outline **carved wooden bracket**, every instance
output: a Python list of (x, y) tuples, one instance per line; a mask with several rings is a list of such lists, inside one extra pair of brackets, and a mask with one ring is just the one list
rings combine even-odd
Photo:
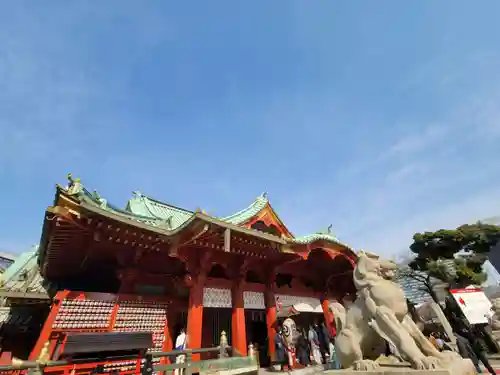
[(211, 268), (212, 264), (213, 254), (211, 251), (205, 251), (200, 257), (196, 258), (195, 257), (183, 254), (178, 257), (184, 262), (187, 273), (185, 280), (187, 286), (192, 286), (197, 283), (204, 282), (207, 274)]
[(179, 255), (179, 240), (180, 239), (177, 238), (173, 239), (171, 244), (168, 250), (168, 255), (171, 257), (178, 257)]
[(248, 258), (238, 258), (234, 260), (234, 261), (227, 265), (227, 272), (229, 277), (233, 280), (237, 280), (245, 281), (246, 274), (252, 264), (255, 260)]

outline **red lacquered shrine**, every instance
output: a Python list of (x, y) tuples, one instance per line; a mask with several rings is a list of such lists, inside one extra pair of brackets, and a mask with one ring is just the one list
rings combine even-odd
[(226, 331), (230, 345), (244, 355), (250, 342), (258, 345), (262, 363), (272, 357), (277, 319), (277, 306), (291, 306), (300, 313), (298, 319), (324, 319), (329, 327), (333, 319), (328, 313), (328, 301), (341, 299), (354, 291), (352, 273), (356, 254), (327, 230), (301, 237), (294, 237), (275, 213), (266, 195), (261, 195), (247, 208), (225, 218), (216, 218), (200, 210), (188, 211), (135, 192), (125, 209), (115, 208), (96, 192), (90, 193), (81, 183), (70, 175), (68, 187), (57, 186), (54, 204), (46, 210), (39, 254), (40, 272), (54, 293), (52, 308), (30, 357), (36, 358), (47, 341), (52, 352), (59, 350), (66, 332), (154, 331), (154, 350), (172, 350), (179, 327), (187, 327), (189, 348), (211, 347), (219, 344), (220, 331)]

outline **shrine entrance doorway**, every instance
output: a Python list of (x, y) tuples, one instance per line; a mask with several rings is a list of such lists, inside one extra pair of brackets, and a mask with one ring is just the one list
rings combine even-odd
[(310, 327), (316, 324), (319, 325), (323, 324), (325, 321), (324, 315), (319, 313), (307, 312), (301, 312), (297, 315), (291, 318), (296, 322), (297, 329), (308, 331)]
[(252, 344), (259, 354), (259, 362), (261, 367), (270, 367), (270, 360), (268, 352), (269, 345), (268, 340), (269, 338), (266, 321), (266, 314), (265, 310), (261, 310), (245, 309), (246, 340), (248, 345)]
[[(229, 346), (231, 345), (232, 331), (231, 327), (232, 325), (232, 308), (204, 308), (203, 314), (202, 333), (202, 348), (218, 346), (220, 343), (221, 332), (225, 330)], [(217, 358), (218, 353), (205, 353), (201, 355), (202, 359), (206, 359)]]

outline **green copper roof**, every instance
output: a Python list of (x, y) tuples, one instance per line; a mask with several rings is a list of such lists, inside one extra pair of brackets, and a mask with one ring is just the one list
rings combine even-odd
[(264, 193), (258, 197), (251, 205), (246, 208), (235, 213), (229, 216), (221, 218), (221, 220), (237, 225), (241, 224), (247, 221), (260, 212), (269, 202), (267, 197), (267, 193)]
[(36, 247), (34, 247), (32, 251), (26, 252), (21, 254), (4, 272), (1, 276), (0, 279), (4, 283), (10, 280), (17, 274), (21, 271), (26, 268), (26, 267), (32, 259), (34, 254), (36, 254)]
[(134, 214), (152, 218), (163, 221), (167, 225), (168, 229), (174, 229), (182, 225), (192, 217), (194, 213), (190, 211), (173, 206), (153, 199), (149, 197), (145, 196), (138, 192), (133, 192), (134, 196), (127, 204), (126, 210)]
[[(169, 225), (169, 229), (174, 229), (180, 226), (192, 217), (194, 212), (179, 208), (143, 195), (138, 192), (134, 192), (134, 197), (128, 202), (126, 210), (136, 215), (141, 215), (145, 217), (153, 217), (157, 220), (167, 221)], [(239, 225), (244, 223), (260, 212), (269, 202), (267, 193), (263, 193), (258, 197), (247, 207), (229, 216), (223, 217), (218, 219), (231, 224)], [(303, 236), (293, 238), (289, 242), (300, 244), (307, 244), (322, 240), (338, 244), (350, 248), (346, 244), (342, 243), (338, 238), (331, 233), (331, 226), (325, 230), (315, 233)]]
[[(127, 204), (126, 210), (136, 215), (168, 221), (171, 229), (177, 228), (191, 218), (194, 212), (177, 207), (148, 197), (138, 192), (133, 192), (134, 196)], [(250, 206), (231, 215), (226, 217), (218, 218), (220, 220), (236, 225), (241, 224), (248, 220), (261, 211), (269, 201), (265, 192), (255, 200)]]
[(3, 290), (11, 292), (46, 293), (43, 283), (43, 279), (39, 271), (37, 260), (39, 247), (34, 245), (31, 250), (20, 255), (12, 265), (2, 274), (0, 278)]
[(345, 247), (351, 249), (351, 247), (340, 241), (337, 237), (333, 235), (331, 231), (332, 225), (330, 225), (327, 229), (319, 231), (315, 233), (293, 238), (293, 242), (300, 244), (308, 244), (312, 243), (316, 241), (325, 241), (335, 243)]
[[(151, 198), (138, 192), (133, 192), (133, 198), (129, 200), (124, 210), (111, 205), (95, 191), (91, 193), (83, 187), (79, 179), (73, 179), (69, 173), (68, 178), (70, 183), (66, 189), (70, 195), (78, 196), (82, 201), (89, 201), (98, 206), (102, 209), (119, 215), (128, 219), (137, 221), (160, 229), (169, 230), (174, 230), (186, 223), (196, 215), (193, 211), (186, 210)], [(267, 193), (263, 193), (253, 202), (248, 207), (229, 216), (215, 219), (237, 226), (243, 224), (261, 211), (269, 202)], [(299, 237), (287, 239), (290, 243), (303, 244), (307, 244), (321, 240), (335, 243), (350, 249), (350, 247), (339, 241), (331, 232), (331, 225), (327, 230)]]
[(294, 242), (301, 244), (306, 244), (322, 240), (341, 244), (341, 243), (334, 235), (328, 234), (316, 233), (311, 234), (297, 237), (294, 238)]

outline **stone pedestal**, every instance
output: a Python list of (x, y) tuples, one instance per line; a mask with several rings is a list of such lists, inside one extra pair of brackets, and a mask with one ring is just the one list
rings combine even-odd
[(447, 367), (433, 370), (415, 370), (410, 368), (409, 365), (402, 364), (382, 366), (378, 369), (373, 371), (356, 371), (348, 369), (326, 371), (327, 374), (350, 375), (477, 375), (473, 362), (468, 359), (454, 361), (449, 363)]

